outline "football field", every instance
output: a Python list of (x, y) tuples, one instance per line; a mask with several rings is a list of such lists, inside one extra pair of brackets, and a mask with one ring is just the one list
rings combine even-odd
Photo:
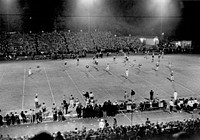
[[(68, 100), (71, 94), (79, 99), (82, 104), (84, 104), (84, 98), (81, 91), (92, 91), (97, 102), (101, 104), (106, 100), (116, 101), (123, 100), (125, 90), (130, 94), (130, 90), (133, 89), (136, 93), (134, 98), (136, 103), (146, 100), (149, 96), (150, 89), (154, 91), (154, 96), (157, 96), (160, 100), (164, 99), (168, 101), (173, 97), (173, 93), (176, 89), (179, 97), (195, 97), (199, 99), (200, 87), (200, 57), (197, 55), (165, 55), (163, 59), (161, 59), (158, 71), (154, 71), (158, 58), (156, 55), (154, 62), (151, 62), (151, 55), (146, 60), (143, 55), (133, 55), (129, 57), (129, 61), (125, 66), (124, 60), (122, 56), (117, 56), (115, 63), (112, 57), (107, 57), (96, 59), (99, 63), (98, 66), (94, 66), (92, 58), (81, 58), (78, 67), (76, 61), (77, 60), (70, 59), (60, 60), (46, 60), (24, 61), (16, 61), (0, 62), (0, 109), (2, 110), (2, 114), (34, 108), (34, 99), (37, 92), (40, 104), (44, 102), (50, 110), (54, 101), (59, 107), (65, 94)], [(170, 71), (168, 66), (168, 62), (172, 62), (172, 69), (174, 72), (174, 82), (170, 82)], [(129, 74), (128, 78), (125, 78), (125, 70), (129, 68)], [(33, 75), (28, 76), (28, 70), (31, 67)], [(110, 66), (109, 73), (105, 69), (108, 62)], [(64, 66), (65, 60), (68, 62), (66, 69)], [(138, 64), (142, 64), (141, 69), (138, 68)], [(86, 67), (87, 63), (89, 66), (88, 70)]]

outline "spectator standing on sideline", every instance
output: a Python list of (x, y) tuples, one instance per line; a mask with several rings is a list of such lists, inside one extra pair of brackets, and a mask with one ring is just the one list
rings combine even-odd
[(169, 102), (170, 114), (173, 110), (173, 108), (174, 104), (172, 100), (170, 100)]
[(150, 92), (150, 100), (153, 100), (154, 91), (152, 89)]
[(47, 111), (46, 109), (46, 105), (45, 102), (43, 102), (42, 107), (42, 111), (43, 113)]
[(113, 129), (117, 128), (117, 120), (114, 116), (113, 121)]
[[(135, 100), (135, 95), (134, 97), (135, 93), (135, 92), (132, 88), (131, 91), (131, 95), (132, 101)], [(133, 97), (133, 98), (132, 99), (132, 97)]]
[(146, 125), (150, 125), (151, 123), (148, 117), (145, 123)]
[(106, 126), (105, 125), (104, 119), (100, 119), (102, 120), (99, 122), (99, 128), (102, 129)]
[(107, 120), (105, 120), (105, 128), (108, 128), (109, 126), (109, 124)]
[(128, 100), (128, 95), (127, 91), (125, 91), (124, 96), (124, 101), (127, 102)]
[(39, 107), (39, 103), (38, 94), (36, 92), (35, 99), (34, 100), (36, 109), (40, 108)]

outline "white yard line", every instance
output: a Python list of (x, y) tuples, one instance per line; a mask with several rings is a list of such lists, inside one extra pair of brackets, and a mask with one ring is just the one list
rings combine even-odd
[[(176, 81), (173, 82), (185, 89), (189, 91), (195, 95), (196, 95), (196, 93), (190, 89), (180, 83), (179, 83)], [(168, 75), (164, 73), (165, 72), (159, 71), (162, 73), (164, 74), (162, 75)], [(182, 74), (181, 73), (181, 75), (182, 75)], [(185, 75), (184, 74), (184, 76), (185, 76)], [(188, 95), (188, 97), (189, 97), (189, 96)]]
[(45, 74), (48, 84), (50, 91), (53, 101), (53, 103), (55, 103), (56, 104), (54, 96), (52, 90), (49, 79), (47, 75), (47, 73), (45, 67), (44, 68)]
[[(169, 95), (170, 95), (170, 97), (174, 94), (168, 94), (170, 93), (166, 92), (160, 88), (156, 86), (147, 80), (143, 78), (142, 77), (137, 75), (134, 73), (133, 74), (138, 77), (144, 81), (145, 81), (157, 89), (158, 89), (163, 92)], [(142, 70), (141, 69), (141, 71), (142, 71)]]
[(25, 83), (26, 73), (26, 69), (24, 69), (24, 76), (23, 83), (22, 96), (22, 111), (24, 108), (24, 103), (25, 89)]
[[(110, 73), (118, 79), (121, 79), (119, 80), (123, 81), (121, 78), (109, 71)], [(134, 90), (135, 91), (133, 87), (128, 86), (129, 88)], [(136, 95), (138, 95), (142, 98), (145, 98), (139, 94)], [(133, 86), (134, 84), (130, 82)]]
[(74, 85), (81, 97), (82, 97), (83, 101), (85, 101), (85, 100), (82, 94), (77, 85), (74, 81), (66, 69), (65, 72), (68, 76)]

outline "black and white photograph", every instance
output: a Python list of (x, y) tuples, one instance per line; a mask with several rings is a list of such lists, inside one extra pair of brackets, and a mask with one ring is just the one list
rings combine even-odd
[(200, 19), (200, 0), (0, 0), (0, 140), (200, 140), (200, 135)]

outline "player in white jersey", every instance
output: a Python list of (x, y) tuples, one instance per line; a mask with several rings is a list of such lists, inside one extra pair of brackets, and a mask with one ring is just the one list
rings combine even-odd
[(128, 78), (129, 72), (128, 68), (127, 70), (126, 68), (125, 74), (126, 78)]
[(107, 63), (106, 70), (107, 71), (109, 71), (109, 67), (110, 67), (109, 63)]
[(31, 66), (28, 70), (28, 76), (31, 76), (32, 74)]
[(156, 62), (156, 71), (158, 71), (159, 67), (159, 62)]

